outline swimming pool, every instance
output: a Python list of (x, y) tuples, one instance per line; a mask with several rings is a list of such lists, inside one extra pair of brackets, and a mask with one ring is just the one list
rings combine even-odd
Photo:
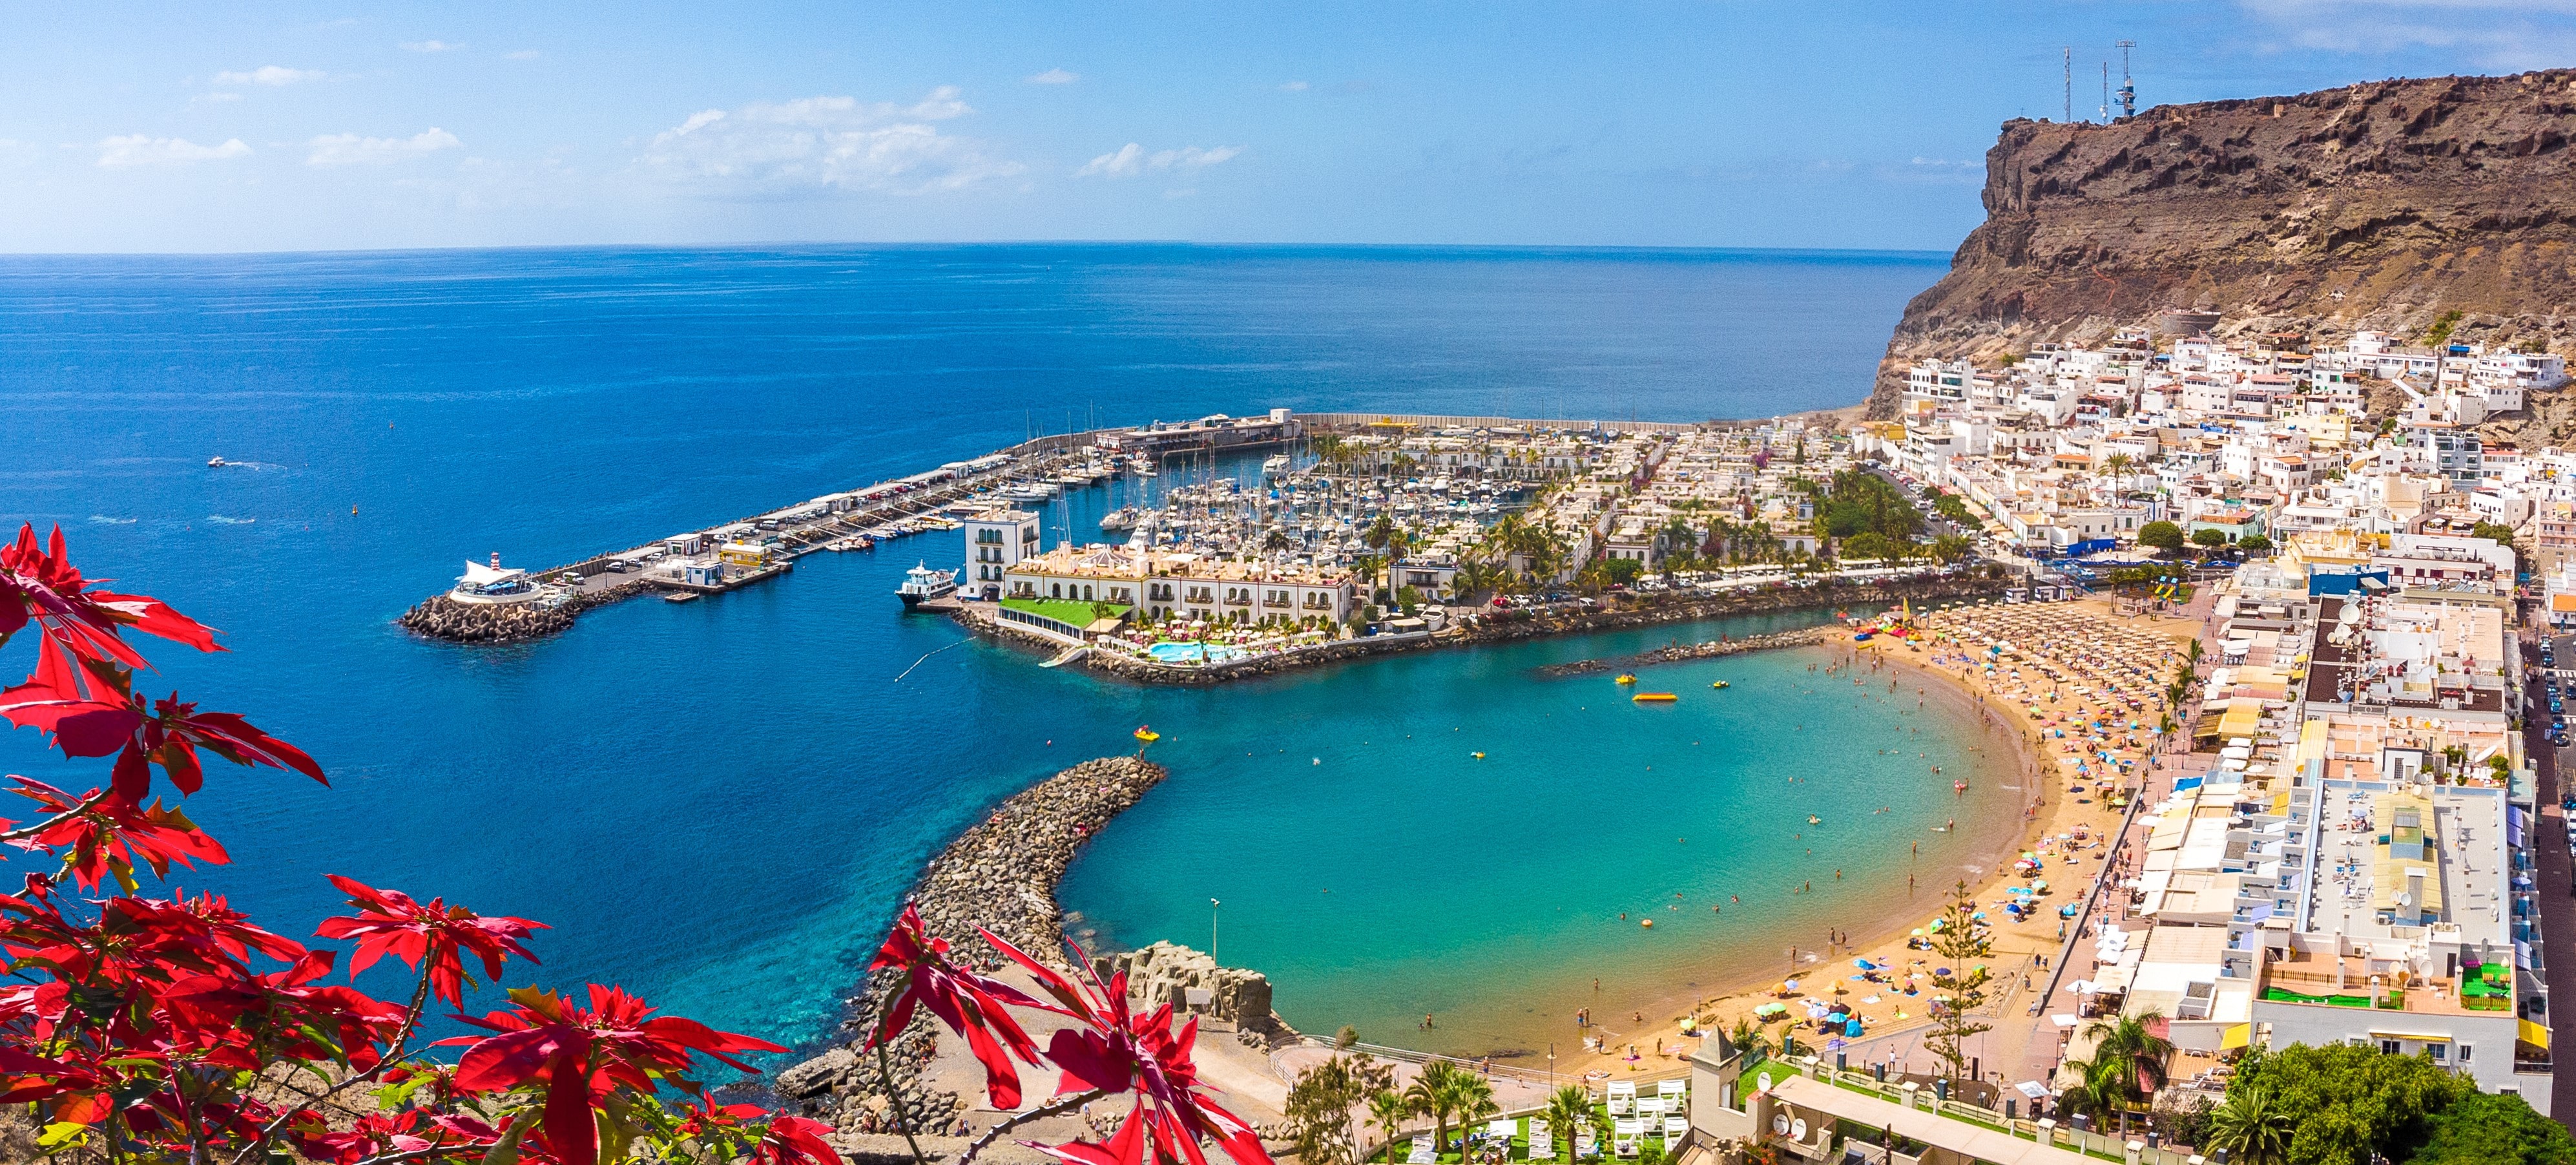
[(1183, 642), (1160, 642), (1150, 646), (1147, 651), (1157, 661), (1165, 663), (1207, 662), (1221, 663), (1242, 657), (1245, 653), (1241, 648), (1220, 644), (1206, 644)]

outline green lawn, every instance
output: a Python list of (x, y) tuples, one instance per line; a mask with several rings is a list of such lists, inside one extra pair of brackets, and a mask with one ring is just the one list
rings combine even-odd
[[(1068, 624), (1076, 628), (1086, 628), (1098, 618), (1092, 603), (1066, 600), (1007, 598), (1000, 602), (1006, 608), (1034, 614)], [(1132, 608), (1113, 604), (1108, 605), (1113, 617), (1122, 617)]]

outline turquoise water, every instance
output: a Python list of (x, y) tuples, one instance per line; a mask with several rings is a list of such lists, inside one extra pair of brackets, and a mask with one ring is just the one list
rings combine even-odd
[(1607, 676), (1541, 680), (1533, 666), (1727, 631), (1738, 636), (1806, 621), (1785, 616), (1391, 659), (1175, 698), (1189, 710), (1152, 749), (1175, 777), (1110, 827), (1070, 872), (1061, 897), (1111, 946), (1170, 938), (1271, 975), (1283, 1017), (1303, 1030), (1327, 1033), (1349, 1023), (1367, 1040), (1472, 1053), (1579, 1046), (1572, 1011), (1587, 1004), (1619, 1031), (1633, 1009), (1669, 1020), (1673, 1002), (1785, 968), (1788, 946), (1821, 947), (1830, 928), (1869, 932), (1908, 906), (1906, 876), (1918, 878), (1914, 915), (2019, 825), (2017, 791), (1981, 778), (1962, 799), (1951, 782), (1987, 766), (1975, 747), (2003, 747), (1954, 696), (1930, 699), (1822, 671), (1830, 649), (1801, 649), (1646, 668), (1635, 690), (1675, 692), (1674, 704), (1637, 705)]
[[(78, 562), (225, 630), (229, 655), (156, 651), (157, 684), (251, 719), (314, 753), (334, 785), (221, 770), (188, 806), (238, 861), (184, 877), (291, 935), (344, 908), (321, 876), (330, 872), (553, 924), (513, 984), (620, 983), (675, 1011), (786, 1043), (821, 1038), (922, 862), (996, 801), (1076, 759), (1131, 750), (1134, 725), (1153, 722), (1180, 777), (1118, 836), (1224, 837), (1236, 809), (1207, 793), (1258, 785), (1232, 756), (1239, 741), (1326, 760), (1289, 778), (1312, 802), (1260, 802), (1286, 833), (1328, 837), (1346, 822), (1377, 822), (1423, 893), (1442, 899), (1504, 887), (1530, 910), (1589, 909), (1608, 898), (1579, 883), (1552, 902), (1546, 852), (1424, 834), (1424, 821), (1468, 820), (1507, 766), (1377, 769), (1359, 758), (1425, 707), (1475, 709), (1506, 725), (1569, 690), (1521, 682), (1518, 665), (1585, 644), (1394, 661), (1212, 691), (1142, 691), (971, 644), (942, 619), (902, 616), (891, 593), (914, 561), (958, 562), (955, 534), (806, 559), (791, 576), (702, 603), (631, 602), (590, 613), (566, 636), (499, 650), (414, 640), (389, 621), (495, 550), (511, 564), (556, 564), (1008, 445), (1036, 429), (1296, 407), (1696, 419), (1834, 407), (1860, 398), (1905, 301), (1940, 275), (1942, 255), (1071, 246), (691, 250), (579, 249), (324, 255), (0, 258), (0, 522), (66, 526)], [(1191, 898), (1242, 896), (1250, 941), (1287, 945), (1247, 890), (1201, 889), (1204, 852), (1120, 842), (1082, 867), (1089, 885), (1126, 863), (1150, 894), (1123, 915), (1087, 888), (1083, 900), (1130, 938), (1199, 938)], [(1671, 807), (1576, 818), (1588, 852), (1644, 854)], [(1237, 872), (1286, 887), (1344, 854), (1244, 844)], [(93, 782), (23, 731), (0, 735), (0, 771)], [(1449, 932), (1386, 930), (1360, 952), (1319, 931), (1317, 952), (1429, 959)], [(1092, 490), (1048, 508), (1047, 539), (1086, 536), (1124, 494)], [(1359, 994), (1329, 964), (1280, 970), (1285, 1005)], [(1715, 706), (1689, 701), (1627, 724), (1677, 724)], [(1597, 762), (1622, 775), (1631, 741), (1593, 741)], [(1332, 784), (1376, 772), (1345, 801)], [(1772, 756), (1754, 741), (1702, 746)]]

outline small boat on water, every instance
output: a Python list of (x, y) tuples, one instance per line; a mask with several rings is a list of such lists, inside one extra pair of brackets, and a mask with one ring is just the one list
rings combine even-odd
[(219, 456), (212, 456), (207, 463), (208, 468), (222, 468), (228, 465), (225, 459)]
[(1730, 681), (1720, 680), (1716, 680), (1710, 686), (1714, 689), (1724, 690), (1731, 686)]
[(1627, 673), (1623, 673), (1615, 677), (1615, 683), (1622, 685), (1632, 685), (1636, 683), (1637, 679), (1633, 674)]
[(907, 573), (906, 581), (898, 586), (897, 593), (907, 611), (915, 610), (924, 602), (950, 596), (956, 592), (956, 572), (927, 568), (926, 563), (919, 563)]
[(1132, 530), (1138, 525), (1140, 518), (1139, 510), (1133, 506), (1124, 506), (1112, 511), (1101, 519), (1099, 524), (1102, 531), (1113, 531)]
[(1661, 703), (1674, 702), (1678, 699), (1674, 693), (1664, 692), (1640, 692), (1632, 696), (1632, 702), (1641, 703)]

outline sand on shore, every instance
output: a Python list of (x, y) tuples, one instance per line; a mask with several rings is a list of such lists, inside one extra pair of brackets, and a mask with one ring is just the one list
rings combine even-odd
[[(1881, 636), (1866, 644), (1840, 642), (1832, 649), (1853, 675), (1910, 679), (1926, 698), (1944, 690), (1992, 717), (1986, 739), (2013, 752), (2014, 763), (1982, 765), (1984, 780), (2014, 772), (2023, 788), (2024, 822), (2007, 843), (1967, 859), (1985, 871), (1966, 880), (1992, 927), (1990, 1007), (1997, 1020), (2019, 1018), (2048, 980), (2037, 960), (2055, 957), (2065, 943), (2056, 907), (2081, 902), (2099, 875), (2121, 817), (2087, 778), (2084, 792), (2073, 791), (2079, 754), (2068, 751), (2028, 711), (2036, 706), (2043, 717), (2066, 717), (2085, 705), (2073, 686), (2033, 676), (2016, 683), (2006, 668), (1990, 679), (1981, 669), (1944, 661), (1968, 653), (1961, 644), (1937, 640), (1925, 648)], [(1907, 941), (1941, 915), (1959, 877), (1954, 867), (1924, 874), (1907, 895), (1890, 886), (1889, 909), (1875, 918), (1854, 918), (1841, 945), (1800, 954), (1799, 992), (1785, 997), (1774, 994), (1780, 975), (1739, 982), (1727, 992), (1674, 996), (1641, 1030), (1621, 1016), (1599, 1016), (1589, 1029), (1564, 1024), (1576, 1047), (1586, 1034), (1604, 1038), (1604, 1048), (1560, 1057), (1556, 1069), (1569, 1075), (1672, 1072), (1692, 1047), (1680, 1024), (1685, 1012), (1695, 1018), (1699, 1031), (1730, 1030), (1761, 1003), (1788, 1002), (1795, 1018), (1807, 997), (1835, 1002), (1834, 986), (1848, 989), (1838, 1001), (1862, 1018), (1870, 1041), (1927, 1027), (1934, 953), (1907, 949)], [(2167, 640), (2176, 651), (2199, 630), (2195, 621), (2116, 616), (2106, 600), (2062, 604), (1968, 607), (1926, 614), (1918, 624), (1937, 631), (1958, 626), (1960, 616), (2009, 615), (2063, 624), (2070, 638), (2111, 627)], [(2019, 856), (2080, 827), (2090, 841), (2070, 863), (2066, 849), (2054, 846), (2042, 855), (2049, 891), (2033, 919), (2015, 924), (1993, 907), (2008, 886), (2028, 881), (2012, 867)], [(1858, 957), (1890, 970), (1897, 983), (1851, 983)], [(1763, 1027), (1770, 1040), (1795, 1023), (1801, 1044), (1822, 1047), (1827, 1037), (1795, 1019)], [(2115, 756), (2145, 767), (2156, 740), (2142, 734), (2143, 747), (2110, 747)], [(2141, 711), (2119, 713), (2148, 723), (2163, 713), (2161, 693), (2152, 693)], [(1907, 973), (1920, 974), (1915, 996), (1900, 993)], [(2136, 786), (2143, 778), (2133, 773), (2115, 778), (2108, 787)], [(2163, 660), (2157, 680), (2170, 676), (2173, 664)], [(2044, 645), (2028, 644), (2024, 661)]]

